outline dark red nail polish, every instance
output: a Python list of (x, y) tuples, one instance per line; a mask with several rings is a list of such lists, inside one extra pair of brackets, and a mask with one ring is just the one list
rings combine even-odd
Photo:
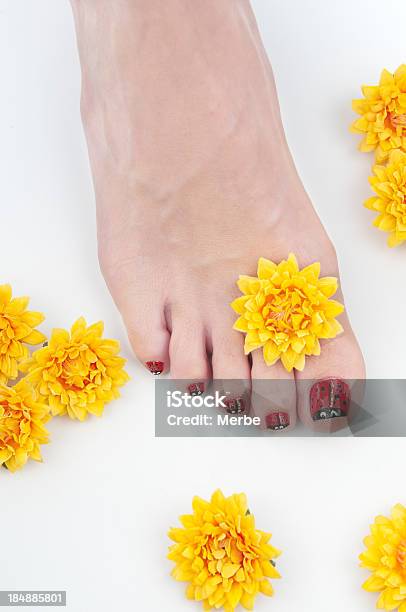
[(163, 372), (164, 368), (164, 362), (158, 361), (147, 361), (145, 364), (146, 366), (153, 375), (157, 376), (161, 374)]
[(223, 401), (226, 406), (226, 412), (229, 414), (240, 414), (244, 412), (245, 412), (245, 407), (244, 400), (240, 397), (238, 398), (227, 398)]
[(282, 430), (286, 428), (290, 425), (290, 418), (288, 413), (284, 412), (274, 412), (266, 415), (265, 419), (267, 428), (273, 430)]
[(205, 385), (202, 381), (198, 383), (193, 383), (188, 386), (188, 391), (191, 396), (199, 396), (203, 394), (205, 389)]
[(351, 397), (350, 389), (347, 383), (340, 379), (332, 378), (316, 382), (312, 387), (310, 393), (310, 404), (311, 414), (313, 421), (325, 420), (340, 417), (347, 417), (350, 405)]

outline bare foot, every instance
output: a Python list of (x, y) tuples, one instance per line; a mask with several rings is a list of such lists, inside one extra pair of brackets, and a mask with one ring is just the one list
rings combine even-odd
[[(252, 365), (243, 352), (243, 335), (231, 329), (236, 318), (228, 304), (239, 294), (235, 283), (239, 274), (255, 274), (257, 259), (262, 256), (279, 262), (291, 251), (297, 254), (300, 266), (321, 260), (323, 276), (339, 276), (336, 253), (300, 181), (285, 140), (272, 73), (247, 0), (209, 0), (195, 4), (185, 0), (121, 0), (115, 4), (105, 0), (72, 0), (83, 76), (82, 110), (96, 192), (99, 250), (102, 271), (125, 322), (135, 354), (153, 373), (170, 369), (172, 376), (198, 385), (210, 378), (238, 380), (231, 412), (243, 409), (243, 380), (252, 381), (254, 411), (263, 417), (267, 427), (278, 430), (294, 426), (297, 413), (309, 426), (319, 419), (341, 422), (348, 395), (344, 380), (364, 378), (364, 362), (346, 314), (339, 317), (345, 333), (323, 345), (321, 356), (307, 359), (306, 371), (288, 374), (280, 363), (267, 368), (259, 349), (252, 354)], [(292, 380), (292, 385), (282, 391), (283, 403), (277, 408), (264, 379)], [(199, 385), (190, 390), (201, 392)]]

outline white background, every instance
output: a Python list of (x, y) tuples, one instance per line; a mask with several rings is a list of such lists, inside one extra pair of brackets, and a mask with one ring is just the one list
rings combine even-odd
[[(67, 589), (70, 612), (111, 611), (199, 610), (199, 606), (183, 599), (183, 587), (168, 577), (170, 565), (165, 559), (167, 544), (166, 531), (181, 513), (188, 512), (193, 493), (207, 496), (219, 485), (227, 493), (246, 491), (259, 527), (274, 531), (274, 543), (285, 551), (278, 566), (284, 577), (276, 586), (276, 598), (259, 600), (257, 610), (329, 612), (361, 612), (374, 609), (374, 597), (359, 589), (365, 574), (357, 568), (357, 556), (370, 519), (405, 496), (403, 439), (154, 439), (153, 380), (132, 360), (121, 321), (105, 287), (97, 265), (93, 195), (79, 113), (79, 70), (69, 4), (64, 0), (0, 0), (0, 206), (0, 280), (11, 283), (17, 295), (30, 294), (32, 307), (47, 312), (44, 332), (55, 326), (67, 326), (82, 313), (90, 321), (104, 319), (108, 335), (121, 339), (133, 380), (124, 390), (123, 399), (109, 406), (103, 419), (80, 423), (56, 418), (51, 424), (53, 443), (44, 449), (45, 464), (31, 463), (19, 474), (0, 473), (0, 587), (4, 589)], [(389, 251), (383, 235), (369, 226), (373, 214), (362, 207), (362, 201), (370, 195), (367, 178), (373, 157), (356, 151), (358, 138), (347, 131), (352, 118), (351, 99), (358, 96), (361, 83), (375, 83), (383, 66), (393, 71), (404, 60), (405, 1), (399, 0), (256, 0), (254, 4), (276, 76), (288, 139), (305, 184), (337, 247), (348, 308), (366, 358), (369, 377), (405, 377), (405, 246)]]

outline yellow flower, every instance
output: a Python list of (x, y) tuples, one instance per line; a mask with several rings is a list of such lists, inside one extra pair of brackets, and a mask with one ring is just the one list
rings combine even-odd
[(379, 86), (362, 86), (363, 99), (353, 100), (353, 110), (362, 116), (352, 124), (351, 128), (353, 132), (365, 134), (360, 146), (360, 150), (367, 152), (375, 150), (378, 163), (385, 161), (390, 151), (394, 149), (401, 149), (406, 152), (406, 64), (402, 64), (393, 75), (386, 70), (382, 70)]
[(253, 350), (263, 347), (264, 360), (270, 367), (280, 359), (287, 371), (304, 369), (306, 355), (319, 355), (321, 350), (319, 340), (333, 338), (344, 330), (335, 317), (343, 312), (344, 306), (337, 301), (328, 299), (337, 291), (338, 283), (335, 277), (319, 278), (320, 264), (315, 262), (300, 271), (294, 254), (290, 254), (288, 260), (277, 264), (261, 257), (258, 262), (257, 277), (239, 276), (238, 287), (244, 295), (234, 300), (231, 306), (240, 316), (234, 324), (234, 329), (245, 333), (245, 353), (249, 354)]
[(406, 508), (398, 503), (392, 510), (390, 518), (378, 516), (370, 529), (370, 535), (365, 538), (364, 542), (366, 549), (360, 556), (361, 566), (368, 569), (372, 574), (362, 587), (367, 591), (380, 593), (377, 605), (377, 609), (392, 610), (397, 609), (401, 612), (406, 612)]
[(391, 247), (397, 246), (406, 240), (406, 153), (399, 151), (393, 151), (389, 158), (388, 166), (377, 165), (373, 167), (374, 176), (369, 179), (371, 185), (376, 195), (366, 200), (365, 205), (368, 209), (376, 211), (380, 214), (374, 219), (374, 225), (381, 230), (389, 232), (388, 245)]
[(9, 284), (4, 285), (0, 285), (0, 383), (5, 383), (10, 379), (16, 379), (18, 375), (18, 363), (23, 359), (28, 358), (29, 352), (26, 344), (31, 345), (36, 345), (42, 343), (46, 338), (42, 333), (34, 329), (38, 325), (44, 320), (44, 315), (40, 313), (26, 310), (29, 302), (29, 297), (21, 297), (12, 299), (12, 290)]
[(49, 435), (44, 424), (50, 419), (48, 406), (38, 401), (32, 387), (23, 379), (11, 388), (0, 384), (0, 465), (4, 465), (13, 472), (23, 467), (29, 458), (42, 462), (40, 445), (48, 443)]
[(42, 400), (48, 402), (53, 415), (63, 415), (67, 413), (72, 419), (84, 420), (89, 413), (99, 416), (103, 413), (105, 403), (119, 396), (119, 389), (129, 378), (123, 367), (126, 361), (118, 355), (120, 348), (119, 341), (102, 338), (104, 323), (99, 322), (88, 327), (84, 318), (79, 318), (72, 327), (70, 333), (63, 329), (54, 329), (50, 338), (49, 345), (34, 352), (31, 359), (22, 364), (21, 369), (27, 373), (27, 379), (31, 381)]
[(225, 612), (232, 612), (239, 604), (248, 610), (252, 610), (256, 596), (260, 592), (271, 597), (273, 589), (268, 578), (281, 578), (272, 561), (281, 553), (268, 543), (272, 535), (256, 529), (254, 516), (249, 513), (245, 494), (235, 494), (226, 498), (218, 489), (208, 502), (198, 497), (193, 498), (193, 514), (179, 517), (184, 528), (172, 528), (168, 536), (176, 543), (170, 547), (168, 558), (176, 563), (171, 575), (177, 580), (189, 583), (185, 595), (190, 599), (202, 602), (204, 610), (224, 608)]

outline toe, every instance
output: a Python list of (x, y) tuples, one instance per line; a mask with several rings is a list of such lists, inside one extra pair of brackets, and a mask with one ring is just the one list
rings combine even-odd
[(226, 395), (225, 405), (227, 406), (226, 411), (231, 414), (248, 413), (250, 410), (250, 397), (251, 391), (250, 368), (248, 359), (244, 353), (244, 343), (242, 335), (231, 329), (232, 324), (215, 330), (212, 332), (212, 358), (213, 380), (214, 388), (222, 394)]
[(131, 346), (135, 354), (139, 360), (152, 374), (156, 376), (169, 370), (170, 363), (169, 356), (169, 348), (170, 334), (166, 326), (163, 307), (159, 307), (144, 309), (142, 305), (135, 303), (120, 308), (127, 331)]
[(199, 395), (204, 392), (210, 375), (210, 371), (206, 348), (206, 341), (204, 329), (200, 322), (175, 319), (173, 322), (173, 326), (169, 349), (171, 366), (171, 378), (179, 382), (179, 387), (193, 395)]
[(261, 418), (261, 428), (278, 432), (294, 428), (297, 419), (296, 404), (296, 387), (293, 373), (288, 373), (280, 362), (272, 366), (267, 366), (263, 358), (262, 350), (257, 350), (252, 353), (252, 368), (251, 372), (252, 384), (252, 395), (251, 399), (252, 411), (255, 415)]
[(139, 360), (152, 374), (157, 375), (169, 370), (169, 345), (170, 335), (165, 316), (165, 305), (164, 296), (157, 287), (155, 299), (151, 299), (150, 290), (150, 284), (146, 272), (136, 274), (132, 266), (117, 266), (114, 270), (111, 265), (103, 264), (103, 258), (101, 258), (101, 267), (104, 277), (125, 324), (132, 349)]
[(331, 433), (347, 427), (351, 417), (351, 413), (362, 401), (365, 373), (364, 361), (356, 339), (347, 320), (344, 320), (344, 333), (336, 339), (322, 342), (321, 356), (307, 358), (304, 371), (295, 373), (298, 399), (298, 413), (301, 421), (309, 427), (316, 431)]
[(125, 321), (127, 328), (129, 339), (134, 352), (139, 360), (149, 371), (152, 375), (157, 376), (169, 370), (170, 364), (168, 345), (169, 347), (170, 334), (159, 319), (146, 321), (141, 322), (136, 320), (127, 318)]

